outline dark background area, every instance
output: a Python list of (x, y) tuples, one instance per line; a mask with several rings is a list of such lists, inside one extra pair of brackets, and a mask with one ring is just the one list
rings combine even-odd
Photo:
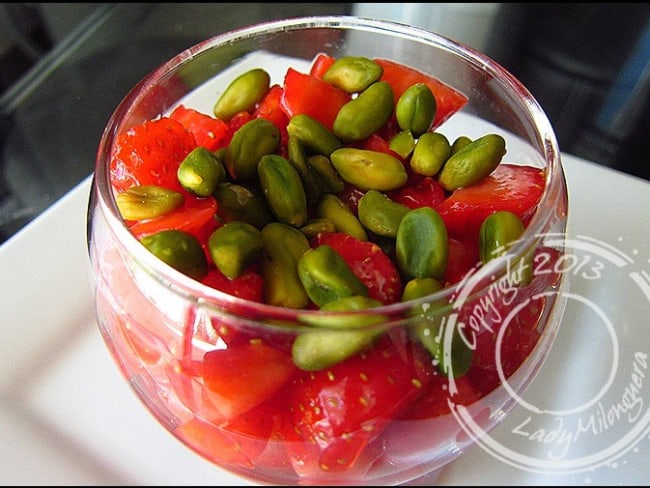
[(267, 20), (321, 14), (350, 14), (350, 4), (332, 3), (265, 4), (259, 3), (211, 3), (193, 4), (189, 3), (11, 4), (0, 4), (0, 25), (16, 42), (0, 61), (3, 89), (0, 95), (0, 244), (13, 235), (93, 171), (96, 151), (104, 127), (114, 109), (131, 88), (150, 71), (177, 53), (205, 39), (238, 27)]
[(522, 3), (502, 4), (493, 27), (486, 53), (503, 65), (525, 84), (542, 106), (552, 122), (562, 151), (650, 180), (650, 3)]
[[(10, 47), (0, 53), (0, 244), (92, 172), (96, 148), (104, 125), (115, 106), (138, 80), (169, 57), (203, 39), (240, 26), (267, 20), (315, 14), (352, 14), (354, 3), (338, 3), (112, 4), (61, 4), (1, 3), (0, 8), (0, 28), (10, 40)], [(650, 3), (501, 3), (484, 51), (518, 77), (539, 101), (551, 120), (563, 151), (650, 181)], [(51, 23), (52, 14), (58, 14), (59, 22)]]

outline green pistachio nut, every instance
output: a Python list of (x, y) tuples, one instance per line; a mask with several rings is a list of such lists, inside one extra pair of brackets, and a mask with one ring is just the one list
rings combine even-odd
[(434, 119), (437, 109), (437, 105), (435, 97), (428, 86), (424, 83), (416, 83), (406, 89), (398, 99), (395, 109), (396, 118), (399, 126), (403, 131), (410, 131), (416, 138), (428, 131)]
[(330, 367), (343, 361), (369, 347), (380, 333), (373, 329), (365, 330), (352, 329), (339, 331), (325, 330), (310, 330), (300, 333), (296, 338), (292, 346), (292, 360), (299, 369), (306, 371), (318, 371)]
[[(292, 358), (295, 365), (302, 370), (311, 371), (321, 370), (339, 363), (371, 346), (374, 342), (383, 332), (381, 328), (372, 326), (383, 322), (387, 319), (379, 314), (374, 313), (354, 314), (344, 313), (356, 310), (371, 309), (380, 306), (382, 302), (363, 296), (351, 296), (328, 302), (320, 310), (329, 313), (316, 317), (305, 317), (305, 321), (324, 328), (309, 328), (297, 336), (292, 346)], [(338, 315), (334, 312), (343, 312)]]
[(394, 152), (404, 159), (408, 158), (408, 157), (413, 151), (416, 145), (416, 141), (411, 131), (406, 130), (402, 130), (389, 139), (389, 148)]
[(210, 236), (208, 242), (209, 253), (215, 265), (226, 277), (233, 279), (241, 275), (258, 256), (262, 248), (262, 236), (260, 230), (248, 223), (241, 221), (233, 221), (225, 224), (214, 231)]
[[(402, 302), (418, 299), (431, 295), (443, 289), (442, 281), (435, 278), (427, 277), (425, 278), (414, 278), (407, 281), (404, 286), (401, 298)], [(444, 298), (434, 301), (424, 302), (411, 308), (410, 314), (414, 316), (419, 315), (425, 317), (440, 316), (441, 312), (450, 310), (452, 306)]]
[(458, 188), (470, 186), (482, 180), (487, 176), (498, 166), (506, 152), (505, 139), (497, 134), (487, 134), (466, 145), (447, 160), (441, 170), (438, 179), (442, 186), (448, 191), (452, 191)]
[(387, 191), (396, 189), (401, 187), (406, 183), (408, 176), (403, 164), (398, 158), (386, 153), (349, 147), (345, 147), (335, 151), (330, 155), (331, 162), (343, 180), (364, 190), (374, 189), (380, 191)]
[(251, 111), (258, 102), (262, 100), (267, 93), (270, 87), (270, 75), (264, 70), (260, 68), (256, 68), (246, 72), (235, 78), (218, 99), (213, 108), (213, 115), (227, 123), (236, 113), (243, 111)]
[(444, 222), (436, 210), (429, 207), (422, 207), (417, 209), (410, 210), (402, 219), (397, 230), (395, 249), (398, 268), (404, 279), (409, 280), (415, 278), (425, 278), (430, 277), (442, 280), (447, 265), (448, 251), (448, 236)]
[(218, 203), (217, 215), (226, 222), (233, 221), (243, 221), (248, 223), (259, 229), (261, 229), (272, 220), (272, 215), (266, 204), (263, 194), (252, 186), (247, 186), (224, 181), (217, 186), (214, 195)]
[(421, 321), (414, 327), (414, 334), (436, 361), (438, 369), (445, 375), (452, 375), (455, 379), (465, 374), (472, 364), (473, 351), (465, 341), (459, 329), (459, 324), (448, 322), (448, 317), (443, 316)]
[[(439, 303), (429, 303), (412, 312), (421, 317), (412, 330), (414, 336), (429, 352), (434, 359), (439, 370), (446, 375), (452, 374), (456, 378), (465, 374), (471, 365), (473, 351), (464, 340), (456, 325), (452, 326), (448, 325), (449, 316), (442, 311), (445, 307), (449, 309), (449, 304)], [(405, 284), (402, 301), (421, 298), (443, 289), (441, 282), (431, 278), (415, 278)]]
[(453, 142), (451, 145), (450, 150), (450, 156), (456, 154), (457, 152), (468, 144), (472, 142), (472, 141), (469, 137), (465, 136), (458, 136)]
[(439, 291), (443, 288), (441, 281), (431, 277), (427, 277), (423, 278), (414, 278), (406, 282), (403, 289), (401, 300), (404, 301), (408, 301), (424, 297)]
[(246, 123), (235, 132), (225, 152), (225, 165), (231, 177), (236, 180), (249, 180), (257, 177), (257, 166), (261, 158), (266, 155), (275, 153), (280, 143), (280, 130), (275, 124), (263, 118), (255, 118)]
[(394, 107), (394, 95), (391, 87), (387, 82), (379, 81), (374, 83), (356, 97), (341, 107), (333, 123), (332, 131), (337, 138), (345, 142), (359, 141), (365, 139), (385, 125), (392, 115)]
[(426, 176), (434, 176), (439, 172), (450, 155), (450, 145), (446, 136), (438, 132), (427, 132), (419, 137), (410, 160), (410, 166), (414, 173)]
[(207, 259), (201, 245), (196, 237), (188, 232), (177, 230), (165, 230), (145, 236), (140, 241), (146, 248), (160, 259), (169, 265), (182, 273), (195, 279), (200, 280), (205, 277), (208, 271)]
[(307, 158), (307, 162), (320, 185), (321, 185), (321, 193), (332, 193), (336, 194), (342, 192), (345, 187), (345, 182), (338, 173), (327, 156), (316, 154)]
[(130, 188), (121, 192), (116, 195), (116, 202), (119, 211), (123, 219), (128, 220), (140, 220), (156, 218), (181, 207), (184, 202), (184, 198), (181, 193), (162, 187), (154, 185), (138, 185)]
[(336, 232), (336, 228), (331, 220), (326, 218), (317, 218), (309, 219), (299, 230), (309, 239), (314, 237), (318, 234), (324, 232)]
[(479, 256), (482, 262), (485, 263), (506, 253), (513, 242), (520, 238), (524, 231), (524, 225), (517, 215), (509, 211), (498, 211), (489, 215), (483, 222), (480, 228), (479, 235)]
[(411, 209), (392, 200), (386, 195), (376, 190), (369, 190), (359, 199), (358, 206), (358, 218), (362, 225), (368, 230), (378, 235), (395, 238), (397, 234), (397, 230), (402, 219)]
[[(514, 243), (519, 240), (526, 227), (517, 215), (509, 211), (498, 211), (489, 215), (483, 222), (479, 231), (479, 255), (481, 262), (486, 263), (493, 259), (505, 255)], [(523, 285), (529, 284), (533, 277), (533, 260), (534, 248), (525, 252), (520, 256), (514, 256), (510, 259), (508, 272), (512, 273), (512, 282)]]
[(226, 147), (220, 147), (220, 148), (214, 151), (213, 152), (213, 153), (219, 160), (222, 164), (225, 164), (225, 153), (227, 149)]
[[(448, 325), (449, 316), (446, 312), (451, 306), (445, 302), (430, 302), (413, 309), (412, 315), (420, 317), (412, 329), (413, 336), (427, 349), (436, 362), (438, 369), (444, 374), (451, 374), (455, 377), (459, 377), (466, 373), (471, 365), (473, 351), (464, 340), (456, 325), (452, 326)], [(402, 301), (418, 299), (435, 293), (443, 288), (442, 283), (434, 278), (414, 278), (405, 284), (402, 296)]]
[(215, 191), (219, 183), (225, 180), (226, 176), (226, 170), (223, 164), (215, 154), (204, 147), (200, 146), (192, 150), (183, 160), (179, 166), (177, 173), (178, 180), (185, 189), (194, 194), (200, 197), (206, 197), (212, 195)]
[(337, 196), (333, 194), (327, 193), (321, 197), (316, 209), (316, 217), (328, 219), (334, 226), (337, 232), (345, 233), (363, 241), (368, 241), (367, 232), (357, 217), (345, 203)]
[(267, 155), (262, 157), (258, 165), (258, 174), (261, 187), (269, 208), (278, 221), (294, 227), (301, 227), (307, 221), (307, 201), (305, 191), (299, 174), (295, 167), (286, 159), (278, 155)]
[(354, 295), (368, 296), (368, 289), (354, 273), (341, 255), (328, 245), (321, 245), (304, 253), (298, 262), (298, 275), (311, 301), (320, 307), (331, 301)]
[(288, 154), (287, 158), (297, 171), (301, 178), (308, 203), (313, 205), (318, 199), (321, 192), (321, 188), (312, 168), (308, 163), (308, 159), (303, 147), (302, 143), (296, 136), (289, 136), (288, 141), (287, 150)]
[(380, 79), (383, 73), (383, 68), (372, 60), (364, 57), (344, 56), (336, 60), (328, 69), (323, 76), (324, 81), (337, 87), (349, 93), (354, 93), (361, 92)]
[(342, 146), (341, 141), (319, 121), (305, 114), (300, 114), (292, 116), (287, 126), (287, 132), (290, 137), (294, 137), (300, 140), (308, 155), (319, 154), (329, 157), (331, 153)]
[(264, 300), (267, 304), (295, 309), (301, 309), (307, 307), (310, 301), (298, 274), (298, 262), (303, 254), (310, 248), (308, 241), (304, 234), (294, 227), (278, 222), (271, 222), (261, 230), (263, 245), (260, 262), (260, 269), (264, 284)]
[(319, 308), (319, 310), (328, 313), (322, 314), (300, 314), (298, 319), (301, 323), (316, 327), (341, 330), (348, 329), (360, 329), (386, 322), (387, 316), (374, 312), (370, 312), (362, 314), (352, 314), (348, 312), (371, 309), (383, 306), (383, 302), (365, 295), (353, 295), (330, 301)]

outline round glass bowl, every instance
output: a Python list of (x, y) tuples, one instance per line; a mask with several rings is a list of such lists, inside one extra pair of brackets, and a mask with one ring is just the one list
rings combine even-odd
[[(486, 435), (508, 413), (544, 363), (556, 335), (564, 308), (560, 291), (566, 281), (554, 271), (553, 263), (562, 256), (567, 214), (567, 192), (555, 135), (545, 114), (526, 88), (503, 68), (483, 54), (431, 32), (391, 22), (351, 17), (309, 17), (262, 23), (223, 34), (190, 47), (151, 73), (129, 92), (109, 120), (100, 143), (88, 212), (88, 240), (95, 304), (100, 331), (117, 365), (137, 396), (163, 426), (189, 448), (219, 466), (255, 482), (285, 484), (402, 484), (432, 473), (459, 456), (477, 435)], [(546, 187), (521, 239), (502, 257), (474, 270), (460, 283), (419, 299), (363, 310), (338, 313), (285, 308), (244, 300), (208, 287), (165, 264), (136, 239), (120, 216), (110, 178), (110, 158), (117, 136), (133, 126), (165, 114), (181, 103), (210, 114), (217, 96), (235, 76), (257, 66), (269, 71), (273, 83), (282, 84), (288, 66), (306, 72), (317, 54), (391, 59), (439, 79), (470, 98), (465, 106), (437, 129), (451, 141), (462, 135), (475, 139), (491, 131), (505, 136), (508, 162), (544, 169)], [(363, 351), (331, 367), (316, 371), (302, 371), (291, 362), (291, 347), (297, 336), (315, 329), (345, 343), (345, 323), (356, 331), (375, 330), (377, 339)], [(458, 336), (472, 352), (472, 362), (466, 374), (441, 374), (432, 356), (412, 336), (422, 326), (445, 332), (439, 343), (451, 351)], [(512, 278), (521, 262), (536, 263), (525, 286)], [(461, 419), (472, 419), (473, 431)]]

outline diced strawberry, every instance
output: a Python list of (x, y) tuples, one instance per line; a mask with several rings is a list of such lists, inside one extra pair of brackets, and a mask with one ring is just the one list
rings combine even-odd
[(289, 460), (283, 445), (278, 436), (286, 407), (274, 398), (225, 422), (213, 422), (197, 417), (182, 425), (177, 430), (179, 437), (207, 458), (221, 465), (229, 465), (276, 469), (280, 467), (289, 465)]
[(388, 196), (395, 201), (412, 209), (428, 206), (435, 209), (445, 200), (446, 196), (443, 187), (439, 184), (437, 180), (431, 177), (423, 177), (414, 185), (408, 184), (397, 190), (389, 192)]
[(228, 133), (228, 125), (224, 122), (212, 116), (201, 113), (194, 109), (180, 105), (173, 110), (169, 117), (180, 122), (189, 131), (195, 136), (197, 146), (201, 146), (211, 151), (223, 147)]
[(477, 400), (482, 396), (471, 383), (466, 375), (454, 379), (455, 391), (451, 393), (449, 384), (450, 380), (443, 374), (437, 372), (421, 397), (398, 417), (402, 419), (428, 419), (433, 418), (451, 413), (450, 405), (450, 401), (456, 405), (469, 405)]
[(350, 96), (342, 90), (312, 75), (301, 73), (289, 67), (284, 80), (284, 90), (281, 100), (282, 106), (289, 117), (300, 114), (305, 114), (317, 120), (327, 128), (331, 130), (335, 119), (341, 107), (350, 100)]
[(431, 369), (420, 348), (412, 348), (403, 354), (404, 350), (396, 347), (388, 336), (384, 336), (374, 348), (325, 370), (305, 373), (297, 379), (287, 393), (290, 407), (289, 421), (294, 427), (287, 444), (294, 468), (300, 475), (321, 477), (329, 472), (338, 472), (354, 468), (355, 462), (371, 442), (379, 436), (388, 423), (416, 398), (421, 395), (425, 386), (421, 378), (430, 377), (422, 372)]
[(315, 56), (310, 69), (310, 74), (320, 79), (322, 79), (324, 75), (336, 60), (336, 58), (324, 53), (320, 53)]
[(253, 119), (252, 114), (246, 111), (241, 111), (236, 114), (232, 117), (228, 123), (228, 133), (224, 141), (224, 145), (228, 145), (231, 141), (233, 136), (236, 131), (248, 122)]
[(478, 242), (473, 240), (459, 240), (449, 236), (448, 241), (448, 251), (447, 264), (443, 278), (444, 285), (450, 285), (461, 281), (466, 274), (472, 269), (476, 267), (479, 262), (479, 255)]
[(431, 129), (437, 128), (459, 110), (467, 103), (468, 98), (457, 90), (437, 79), (405, 65), (392, 61), (384, 59), (375, 59), (373, 60), (383, 68), (382, 80), (388, 82), (393, 89), (395, 104), (404, 91), (413, 84), (423, 82), (430, 88), (436, 100), (437, 106), (436, 114), (431, 126)]
[(449, 235), (462, 239), (477, 240), (480, 227), (485, 218), (496, 211), (507, 210), (514, 213), (527, 225), (535, 211), (545, 186), (545, 174), (544, 170), (530, 166), (523, 166), (505, 163), (501, 163), (491, 174), (477, 184), (455, 190), (437, 209), (446, 225)]
[(202, 283), (206, 285), (224, 292), (236, 297), (261, 303), (263, 300), (263, 280), (260, 274), (249, 268), (239, 276), (232, 279), (228, 278), (215, 267), (210, 267), (207, 275), (202, 279)]
[(209, 351), (205, 353), (202, 366), (202, 375), (207, 388), (206, 392), (212, 401), (226, 419), (231, 419), (246, 412), (270, 398), (286, 383), (296, 370), (290, 356), (283, 353), (259, 340), (251, 340), (244, 342), (235, 342), (226, 348)]
[(110, 176), (113, 187), (119, 191), (124, 190), (136, 185), (156, 185), (179, 191), (184, 191), (177, 177), (177, 170), (182, 161), (196, 146), (196, 141), (193, 134), (183, 127), (180, 122), (166, 117), (162, 117), (133, 127), (117, 137), (112, 152), (110, 166)]
[(213, 197), (196, 197), (186, 193), (183, 206), (159, 217), (130, 223), (130, 231), (138, 238), (164, 230), (169, 230), (174, 229), (189, 232), (201, 240), (208, 233), (216, 228), (217, 223), (215, 219), (217, 208), (217, 200)]
[(282, 108), (281, 103), (282, 95), (284, 89), (279, 85), (273, 85), (262, 100), (257, 105), (252, 114), (253, 118), (263, 118), (272, 122), (277, 126), (280, 131), (285, 133), (285, 137), (281, 138), (286, 142), (286, 128), (289, 122), (289, 118)]

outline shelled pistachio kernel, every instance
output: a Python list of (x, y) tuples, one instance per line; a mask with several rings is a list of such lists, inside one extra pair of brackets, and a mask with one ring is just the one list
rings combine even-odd
[(468, 144), (472, 142), (472, 140), (467, 136), (465, 136), (461, 135), (456, 138), (451, 145), (450, 150), (450, 156), (454, 155), (457, 152)]
[(411, 131), (407, 130), (403, 130), (392, 136), (389, 140), (389, 148), (394, 152), (404, 159), (407, 159), (414, 149), (416, 145), (416, 141)]
[(408, 207), (392, 200), (386, 195), (376, 190), (369, 190), (359, 199), (358, 206), (358, 219), (365, 228), (377, 235), (395, 238), (400, 223), (402, 219), (410, 210)]
[(241, 275), (258, 256), (263, 246), (261, 231), (252, 225), (241, 221), (233, 221), (225, 224), (214, 231), (208, 239), (208, 247), (210, 255), (215, 265), (226, 277), (233, 279)]
[(345, 203), (336, 194), (326, 193), (321, 196), (316, 208), (316, 217), (329, 220), (334, 226), (337, 232), (345, 233), (363, 241), (368, 241), (368, 236), (366, 230), (357, 217)]
[(301, 177), (296, 168), (286, 159), (280, 155), (272, 154), (263, 156), (258, 163), (258, 175), (261, 188), (269, 208), (278, 221), (294, 227), (301, 227), (307, 220), (308, 214), (307, 199)]
[(352, 314), (348, 312), (375, 308), (382, 305), (380, 301), (363, 295), (353, 295), (331, 301), (320, 307), (320, 311), (327, 312), (323, 315), (306, 315), (301, 317), (301, 321), (308, 323), (313, 327), (304, 327), (305, 331), (297, 336), (292, 345), (292, 359), (298, 368), (309, 371), (317, 371), (341, 362), (371, 345), (383, 332), (380, 326), (372, 327), (386, 321), (386, 316), (369, 311), (362, 314)]
[(286, 128), (287, 132), (290, 137), (294, 137), (301, 141), (305, 149), (314, 154), (320, 154), (329, 157), (337, 149), (341, 148), (342, 144), (332, 131), (331, 131), (320, 122), (314, 118), (306, 114), (298, 114), (291, 117)]
[(347, 56), (336, 59), (323, 75), (323, 81), (333, 85), (349, 93), (357, 93), (364, 90), (373, 83), (379, 80), (383, 72), (383, 68), (373, 61), (367, 58), (358, 56)]
[(160, 259), (177, 270), (197, 280), (203, 279), (208, 271), (207, 259), (201, 245), (196, 237), (192, 234), (188, 232), (174, 229), (169, 230), (165, 230), (143, 237), (140, 241), (147, 249)]
[(235, 78), (218, 99), (213, 108), (214, 115), (219, 119), (228, 122), (237, 113), (243, 111), (250, 111), (266, 94), (270, 87), (270, 76), (264, 69), (258, 68), (254, 68), (244, 73)]
[(467, 144), (447, 159), (439, 174), (438, 180), (445, 190), (452, 191), (458, 188), (470, 186), (480, 181), (487, 176), (498, 166), (506, 152), (506, 146), (504, 138), (497, 134), (487, 134)]
[(263, 194), (256, 190), (255, 186), (232, 183), (225, 180), (217, 186), (214, 195), (218, 203), (218, 214), (221, 219), (228, 221), (240, 220), (251, 224), (261, 230), (264, 226), (272, 221), (272, 215), (266, 204)]
[(275, 153), (279, 146), (281, 137), (280, 130), (275, 124), (263, 118), (254, 118), (236, 130), (225, 152), (225, 165), (231, 177), (236, 180), (243, 181), (254, 179), (258, 176), (257, 169), (258, 163), (263, 156)]
[(137, 185), (121, 192), (116, 195), (116, 203), (123, 219), (135, 221), (159, 217), (182, 206), (184, 201), (184, 197), (181, 193), (162, 187), (154, 185)]
[(394, 108), (394, 95), (391, 87), (386, 81), (377, 81), (342, 106), (339, 110), (333, 123), (332, 131), (339, 140), (346, 142), (359, 141), (368, 137), (386, 124), (392, 115)]
[(479, 232), (479, 255), (482, 262), (485, 263), (506, 253), (508, 249), (516, 240), (520, 238), (525, 229), (524, 225), (517, 215), (509, 211), (497, 211), (486, 217), (481, 226)]
[(447, 267), (448, 253), (448, 237), (446, 227), (442, 218), (437, 211), (429, 207), (422, 207), (408, 211), (401, 220), (396, 234), (396, 255), (398, 268), (404, 279), (433, 277), (441, 280)]
[(411, 132), (416, 138), (428, 131), (434, 119), (437, 109), (437, 103), (435, 97), (428, 86), (424, 83), (415, 83), (406, 89), (398, 99), (395, 109), (396, 118), (399, 126), (402, 130)]
[(340, 254), (328, 245), (321, 245), (305, 252), (298, 261), (298, 275), (311, 301), (320, 307), (331, 301), (355, 295), (368, 296), (368, 290), (362, 281), (355, 274)]
[(309, 298), (298, 276), (297, 264), (302, 255), (310, 248), (309, 243), (305, 235), (297, 229), (289, 225), (275, 221), (265, 225), (262, 229), (263, 246), (260, 263), (260, 268), (264, 283), (264, 297), (265, 303), (295, 309), (305, 308), (309, 303)]
[(215, 191), (219, 183), (225, 180), (226, 176), (226, 170), (223, 164), (215, 154), (204, 147), (198, 146), (189, 153), (183, 160), (179, 166), (177, 173), (178, 180), (185, 189), (194, 194), (200, 197), (206, 197), (212, 195)]
[(331, 162), (343, 180), (364, 190), (374, 189), (380, 191), (394, 190), (403, 186), (408, 181), (408, 175), (401, 160), (387, 153), (350, 147), (344, 147), (334, 151), (330, 156)]
[(417, 174), (425, 176), (435, 176), (440, 170), (450, 156), (450, 145), (445, 135), (438, 132), (427, 132), (419, 137), (415, 146), (410, 162), (411, 169)]
[[(525, 230), (524, 224), (515, 213), (508, 211), (497, 211), (485, 218), (479, 230), (479, 258), (484, 264), (507, 253), (510, 248), (520, 239)], [(509, 258), (508, 269), (510, 276), (510, 282), (525, 286), (533, 280), (533, 271), (534, 247), (530, 247), (519, 255)]]

